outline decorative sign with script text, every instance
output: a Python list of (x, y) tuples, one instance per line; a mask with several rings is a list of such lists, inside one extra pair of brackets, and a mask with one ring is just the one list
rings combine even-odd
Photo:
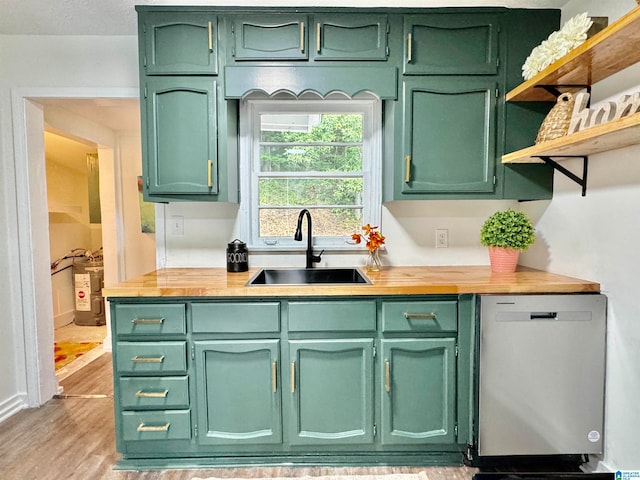
[(624, 95), (616, 102), (604, 102), (593, 109), (588, 108), (589, 93), (579, 93), (575, 95), (575, 102), (570, 124), (567, 134), (570, 134), (591, 127), (605, 123), (640, 112), (640, 91), (630, 95)]

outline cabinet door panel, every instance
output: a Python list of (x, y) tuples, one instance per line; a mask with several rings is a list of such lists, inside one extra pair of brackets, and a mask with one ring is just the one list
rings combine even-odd
[(405, 158), (403, 168), (402, 193), (468, 193), (493, 192), (496, 157), (496, 85), (494, 81), (473, 78), (441, 79), (425, 79), (405, 80), (403, 93), (404, 115), (403, 133)]
[(147, 113), (147, 186), (149, 194), (218, 194), (217, 162), (216, 95), (216, 82), (210, 78), (200, 77), (149, 77), (147, 81), (146, 105)]
[(314, 17), (314, 29), (311, 33), (314, 38), (314, 59), (318, 61), (325, 60), (387, 60), (387, 17), (379, 15), (352, 15), (318, 15)]
[(499, 27), (497, 17), (489, 15), (434, 14), (421, 16), (407, 16), (404, 21), (405, 43), (405, 57), (404, 74), (428, 74), (439, 75), (477, 74), (495, 75), (498, 69), (498, 37)]
[(290, 411), (288, 417), (290, 421), (288, 442), (293, 445), (320, 445), (369, 444), (373, 442), (373, 339), (361, 339), (335, 340), (308, 340), (290, 341), (290, 358), (289, 385)]
[(198, 393), (197, 398), (198, 440), (200, 444), (231, 445), (280, 443), (282, 439), (281, 418), (281, 406), (277, 365), (279, 357), (279, 340), (210, 341), (201, 341), (195, 342)]
[(382, 349), (381, 376), (383, 380), (382, 399), (382, 419), (381, 440), (383, 444), (432, 444), (455, 443), (456, 379), (455, 338), (432, 338), (428, 339), (398, 339), (381, 341)]
[(266, 15), (236, 17), (233, 21), (233, 48), (232, 53), (236, 60), (306, 60), (308, 56), (308, 40), (307, 35), (308, 23), (306, 15)]
[(151, 12), (145, 18), (143, 30), (144, 35), (145, 55), (144, 64), (146, 74), (210, 74), (217, 74), (217, 20), (216, 16), (205, 15), (201, 13), (193, 14), (169, 12), (169, 13)]

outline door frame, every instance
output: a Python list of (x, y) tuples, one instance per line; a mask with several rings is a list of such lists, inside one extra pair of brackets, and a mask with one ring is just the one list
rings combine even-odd
[[(52, 291), (48, 263), (41, 261), (50, 257), (48, 228), (36, 228), (48, 218), (44, 149), (45, 109), (37, 100), (50, 98), (63, 99), (121, 98), (125, 99), (138, 98), (139, 92), (133, 88), (19, 88), (11, 90), (13, 138), (17, 209), (18, 256), (20, 284), (20, 314), (15, 326), (16, 342), (23, 345), (22, 358), (27, 407), (39, 407), (59, 391), (53, 360), (53, 345), (54, 341)], [(123, 209), (121, 191), (120, 160), (114, 145), (102, 145), (97, 141), (99, 154), (112, 158), (110, 175), (113, 179), (115, 210), (111, 216), (114, 228), (107, 231), (107, 235), (112, 235), (113, 252), (109, 252), (115, 260), (111, 276), (119, 281), (124, 273), (124, 254), (118, 246), (124, 243)], [(105, 277), (108, 268), (105, 264)]]

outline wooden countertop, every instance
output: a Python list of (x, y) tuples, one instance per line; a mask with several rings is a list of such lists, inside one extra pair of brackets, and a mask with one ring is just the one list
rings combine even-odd
[(489, 266), (421, 266), (417, 267), (383, 267), (382, 272), (365, 273), (372, 283), (368, 285), (307, 285), (245, 286), (246, 282), (261, 269), (254, 268), (242, 273), (227, 273), (225, 268), (181, 268), (161, 269), (115, 285), (106, 286), (103, 290), (104, 297), (251, 297), (314, 296), (378, 295), (455, 294), (469, 293), (486, 294), (548, 293), (575, 293), (600, 292), (600, 284), (593, 282), (521, 267), (514, 273), (492, 273)]

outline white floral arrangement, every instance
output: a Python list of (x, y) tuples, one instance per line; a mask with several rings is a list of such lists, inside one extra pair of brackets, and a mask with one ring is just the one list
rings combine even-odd
[(522, 67), (522, 74), (524, 79), (528, 80), (557, 60), (562, 57), (585, 41), (587, 37), (587, 33), (593, 22), (586, 12), (577, 15), (567, 21), (561, 29), (550, 34), (549, 37), (538, 46), (534, 48)]

